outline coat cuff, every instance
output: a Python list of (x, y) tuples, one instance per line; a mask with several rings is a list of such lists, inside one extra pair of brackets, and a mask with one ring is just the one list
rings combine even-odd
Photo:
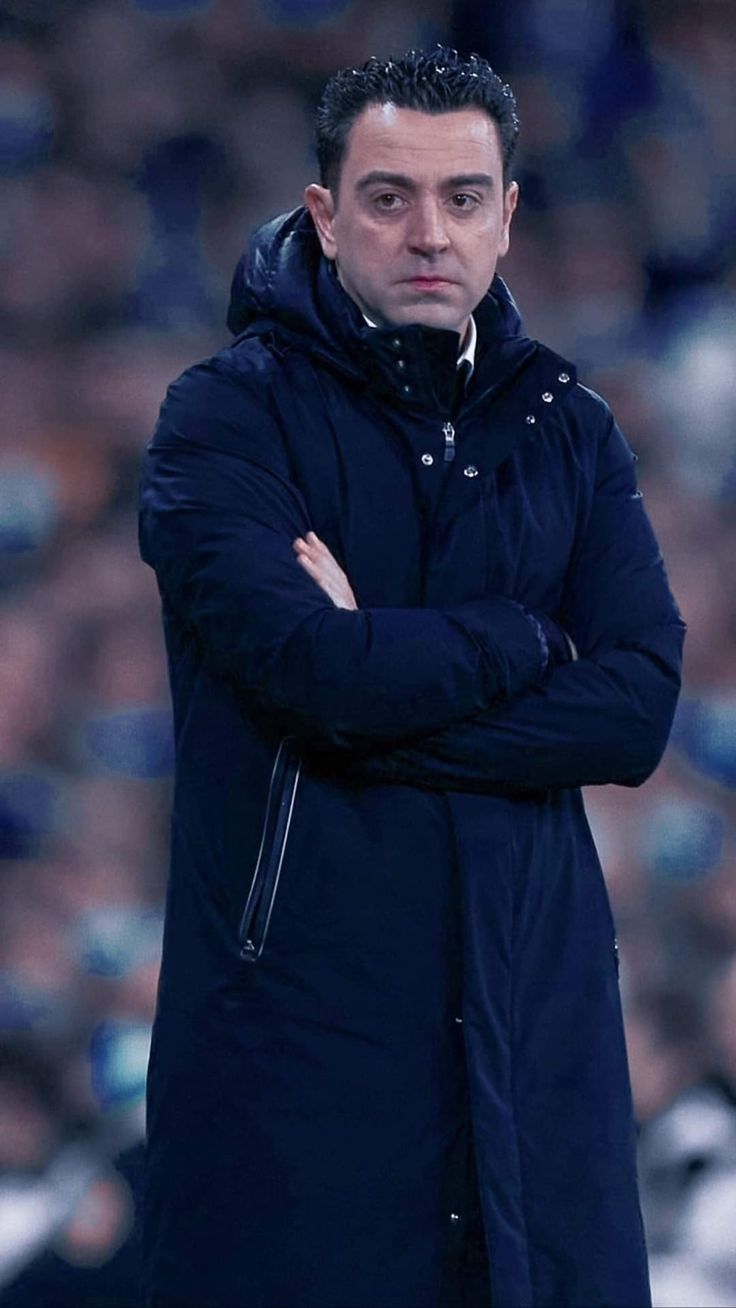
[(525, 609), (525, 613), (529, 620), (537, 627), (541, 644), (545, 652), (544, 665), (542, 679), (546, 682), (554, 669), (577, 658), (577, 652), (571, 640), (567, 634), (556, 621), (543, 612), (535, 612)]
[(534, 613), (512, 600), (498, 597), (490, 597), (480, 600), (469, 601), (450, 610), (448, 615), (472, 637), (481, 651), (481, 697), (484, 707), (490, 707), (532, 686), (541, 685), (557, 662), (568, 661), (569, 655), (561, 629), (545, 615)]

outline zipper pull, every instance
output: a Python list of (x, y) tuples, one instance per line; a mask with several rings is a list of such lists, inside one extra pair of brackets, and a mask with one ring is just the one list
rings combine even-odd
[(444, 424), (442, 429), (445, 441), (444, 456), (444, 462), (449, 463), (455, 458), (455, 430), (453, 424), (449, 421)]

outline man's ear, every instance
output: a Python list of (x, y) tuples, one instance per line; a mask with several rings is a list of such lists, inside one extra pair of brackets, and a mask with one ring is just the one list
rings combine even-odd
[(504, 212), (502, 233), (499, 245), (499, 256), (503, 256), (508, 252), (510, 241), (510, 229), (511, 221), (519, 199), (519, 185), (515, 181), (510, 183), (504, 195)]
[(320, 242), (325, 257), (332, 260), (336, 258), (337, 249), (334, 233), (334, 226), (335, 204), (331, 190), (318, 184), (314, 183), (307, 186), (304, 193), (304, 202), (312, 217)]

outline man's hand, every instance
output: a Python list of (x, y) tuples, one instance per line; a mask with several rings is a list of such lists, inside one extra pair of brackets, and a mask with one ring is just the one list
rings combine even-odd
[(353, 610), (357, 610), (358, 606), (347, 576), (327, 547), (311, 530), (304, 538), (296, 538), (293, 545), (298, 561), (333, 601), (337, 607)]

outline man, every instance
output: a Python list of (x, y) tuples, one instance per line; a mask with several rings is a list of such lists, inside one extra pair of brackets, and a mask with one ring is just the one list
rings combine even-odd
[(235, 342), (172, 384), (147, 456), (141, 498), (141, 548), (161, 588), (175, 714), (177, 774), (163, 966), (150, 1069), (146, 1250), (148, 1304), (258, 1308), (434, 1308), (438, 1305), (641, 1307), (649, 1298), (636, 1186), (634, 1140), (610, 909), (578, 787), (592, 783), (640, 784), (659, 762), (678, 693), (683, 628), (635, 482), (633, 457), (603, 400), (576, 383), (573, 366), (526, 336), (495, 262), (506, 252), (519, 189), (509, 176), (517, 128), (513, 96), (483, 60), (440, 49), (340, 72), (328, 85), (317, 118), (321, 184), (307, 187), (306, 206), (256, 232), (235, 277), (229, 318)]

